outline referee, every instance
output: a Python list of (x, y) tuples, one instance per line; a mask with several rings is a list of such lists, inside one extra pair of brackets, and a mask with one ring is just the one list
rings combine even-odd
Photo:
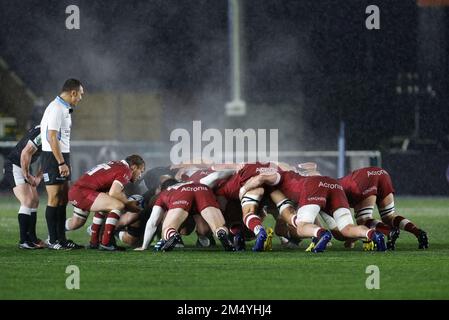
[(64, 84), (60, 95), (55, 98), (47, 107), (44, 113), (41, 121), (42, 143), (42, 152), (41, 159), (44, 183), (45, 182), (48, 199), (45, 215), (49, 234), (48, 244), (48, 248), (53, 250), (76, 249), (81, 247), (65, 237), (66, 208), (68, 200), (68, 192), (70, 177), (70, 145), (71, 115), (73, 108), (81, 101), (84, 91), (82, 84), (79, 80), (73, 79), (68, 79)]

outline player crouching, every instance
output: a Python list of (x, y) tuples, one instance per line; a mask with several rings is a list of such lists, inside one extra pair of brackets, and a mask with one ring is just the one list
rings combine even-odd
[[(142, 211), (136, 201), (129, 201), (123, 191), (124, 187), (127, 183), (137, 181), (145, 169), (145, 161), (138, 155), (130, 155), (125, 160), (117, 161), (112, 161), (98, 165), (81, 176), (69, 190), (69, 200), (74, 207), (74, 216), (66, 221), (66, 231), (78, 229), (85, 224), (87, 218), (91, 210), (95, 213), (91, 230), (90, 248), (98, 248), (102, 250), (113, 251), (120, 249), (112, 243), (114, 230), (123, 210), (134, 212)], [(103, 235), (100, 243), (99, 232), (106, 217)]]
[(184, 183), (179, 183), (174, 179), (169, 179), (162, 184), (162, 191), (154, 204), (150, 218), (147, 223), (142, 247), (135, 250), (143, 250), (147, 249), (155, 233), (157, 224), (163, 220), (162, 231), (162, 241), (155, 247), (161, 251), (171, 251), (182, 238), (178, 232), (181, 225), (187, 218), (192, 207), (195, 205), (198, 211), (210, 227), (214, 234), (220, 241), (226, 251), (235, 251), (228, 237), (229, 230), (225, 227), (225, 221), (215, 197), (210, 188), (205, 185), (190, 182)]

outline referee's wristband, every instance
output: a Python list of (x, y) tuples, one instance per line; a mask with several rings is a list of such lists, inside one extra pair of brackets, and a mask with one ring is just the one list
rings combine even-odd
[(61, 162), (63, 163), (59, 163), (58, 166), (58, 167), (66, 164), (65, 162)]

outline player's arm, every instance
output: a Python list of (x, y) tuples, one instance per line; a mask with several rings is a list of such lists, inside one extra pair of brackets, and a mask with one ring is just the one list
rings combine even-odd
[(260, 187), (264, 185), (274, 186), (278, 184), (279, 184), (281, 178), (280, 174), (277, 172), (275, 173), (262, 173), (254, 177), (253, 177), (246, 182), (245, 185), (240, 188), (240, 193), (239, 191), (240, 199), (247, 192), (253, 189)]
[(140, 213), (143, 209), (139, 206), (137, 201), (133, 201), (128, 200), (124, 192), (123, 191), (124, 187), (122, 183), (122, 182), (115, 180), (112, 184), (108, 194), (112, 197), (124, 203), (125, 205), (125, 210), (131, 212)]
[(126, 196), (123, 191), (124, 187), (122, 183), (120, 181), (116, 180), (114, 180), (109, 191), (109, 196), (110, 196), (124, 203), (127, 203), (128, 201)]
[[(40, 181), (31, 175), (29, 169), (32, 157), (34, 153), (38, 150), (37, 148), (32, 141), (29, 141), (23, 149), (21, 153), (20, 159), (20, 163), (23, 175), (31, 186), (36, 186)], [(40, 172), (36, 176), (40, 176)]]
[(50, 145), (53, 154), (55, 158), (59, 165), (59, 171), (61, 176), (68, 176), (70, 172), (70, 170), (68, 166), (65, 162), (62, 154), (57, 136), (58, 135), (58, 131), (54, 130), (48, 130), (48, 141)]
[(216, 171), (210, 174), (203, 178), (199, 181), (200, 183), (209, 186), (210, 188), (214, 188), (218, 180), (226, 178), (232, 175), (235, 171), (236, 170), (231, 169), (230, 170), (218, 171)]
[(278, 167), (284, 171), (295, 171), (296, 173), (296, 169), (295, 167), (290, 165), (290, 164), (283, 162), (275, 162), (275, 163)]
[(156, 205), (154, 206), (153, 206), (151, 214), (149, 219), (147, 222), (145, 229), (144, 237), (142, 246), (141, 250), (146, 250), (150, 244), (156, 232), (158, 226), (162, 221), (165, 211), (162, 207)]

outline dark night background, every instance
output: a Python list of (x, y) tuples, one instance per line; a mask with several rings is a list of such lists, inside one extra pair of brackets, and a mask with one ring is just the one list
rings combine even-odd
[[(415, 0), (388, 1), (274, 0), (244, 0), (242, 4), (243, 59), (244, 63), (243, 96), (248, 105), (250, 115), (245, 118), (249, 127), (279, 127), (284, 149), (308, 150), (335, 149), (340, 119), (346, 122), (347, 150), (382, 150), (388, 160), (388, 152), (399, 148), (393, 142), (393, 137), (413, 137), (407, 155), (417, 152), (418, 157), (449, 150), (448, 65), (448, 7), (420, 7)], [(228, 29), (228, 4), (226, 0), (208, 1), (161, 0), (153, 1), (97, 1), (0, 0), (0, 55), (37, 96), (54, 95), (68, 75), (82, 79), (88, 92), (106, 91), (129, 92), (159, 92), (164, 98), (165, 129), (170, 132), (169, 120), (179, 126), (179, 119), (209, 121), (211, 127), (225, 127), (231, 123), (224, 120), (224, 105), (230, 99)], [(65, 7), (71, 4), (79, 5), (81, 13), (81, 30), (65, 29)], [(365, 25), (365, 7), (375, 3), (380, 9), (380, 30), (366, 30)], [(415, 129), (414, 116), (417, 105), (420, 111), (419, 132)]]

